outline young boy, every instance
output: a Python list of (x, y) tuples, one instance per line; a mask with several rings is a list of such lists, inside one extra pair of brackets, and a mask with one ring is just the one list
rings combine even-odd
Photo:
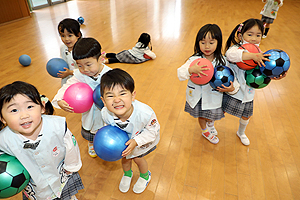
[(136, 100), (135, 99), (136, 93), (133, 78), (126, 72), (120, 69), (113, 69), (104, 74), (101, 80), (100, 86), (101, 98), (105, 106), (101, 111), (103, 120), (107, 124), (118, 127), (127, 132), (130, 139), (125, 143), (128, 147), (122, 152), (122, 166), (124, 173), (119, 186), (119, 190), (124, 193), (129, 190), (133, 173), (131, 169), (132, 164), (132, 160), (137, 164), (140, 172), (140, 176), (133, 188), (134, 193), (142, 193), (146, 188), (151, 179), (151, 174), (148, 168), (148, 164), (144, 157), (155, 149), (159, 141), (160, 137), (159, 133), (160, 127), (154, 112), (149, 106)]
[[(77, 64), (78, 68), (74, 70), (74, 76), (69, 79), (58, 91), (52, 102), (54, 107), (63, 109), (65, 111), (69, 112), (73, 112), (73, 108), (71, 108), (67, 102), (62, 99), (64, 94), (68, 87), (75, 83), (82, 82), (88, 84), (93, 90), (100, 84), (100, 80), (103, 74), (111, 69), (102, 63), (99, 59), (101, 55), (101, 46), (98, 41), (93, 38), (80, 38), (74, 46), (72, 53), (73, 57)], [(82, 126), (81, 133), (84, 139), (88, 140), (88, 152), (91, 157), (95, 157), (97, 156), (93, 148), (93, 141), (95, 133), (103, 126), (103, 121), (101, 117), (101, 110), (93, 104), (90, 110), (82, 114)]]
[(272, 24), (274, 20), (275, 19), (276, 19), (279, 8), (280, 7), (283, 5), (283, 0), (262, 0), (263, 3), (266, 3), (264, 7), (260, 13), (262, 16), (261, 20), (263, 23), (265, 27), (265, 30), (263, 34), (262, 38), (266, 38), (267, 36), (267, 34), (270, 28), (270, 24)]

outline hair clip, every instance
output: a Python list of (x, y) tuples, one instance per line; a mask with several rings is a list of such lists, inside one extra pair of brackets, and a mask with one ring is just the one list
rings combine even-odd
[(41, 95), (40, 97), (43, 104), (44, 101), (45, 104), (50, 100), (46, 97)]
[(241, 23), (238, 28), (237, 31), (240, 32), (241, 32), (243, 25), (242, 23)]

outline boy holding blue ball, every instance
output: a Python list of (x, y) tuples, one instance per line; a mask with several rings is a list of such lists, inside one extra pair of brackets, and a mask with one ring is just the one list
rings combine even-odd
[(136, 93), (133, 78), (126, 72), (117, 68), (107, 72), (102, 76), (100, 85), (101, 97), (105, 107), (101, 111), (103, 120), (107, 124), (118, 127), (126, 132), (130, 139), (124, 144), (128, 146), (122, 153), (122, 166), (124, 174), (119, 185), (119, 190), (124, 193), (129, 190), (133, 173), (131, 169), (132, 164), (132, 160), (137, 164), (140, 172), (140, 176), (133, 188), (133, 191), (138, 194), (143, 192), (146, 188), (151, 179), (151, 174), (144, 156), (155, 150), (160, 138), (160, 126), (157, 120), (157, 118), (153, 110), (147, 105), (136, 100), (135, 99)]

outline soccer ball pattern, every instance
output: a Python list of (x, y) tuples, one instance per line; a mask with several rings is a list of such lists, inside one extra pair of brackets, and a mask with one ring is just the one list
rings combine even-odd
[(28, 172), (23, 166), (15, 157), (5, 154), (1, 154), (0, 157), (0, 199), (10, 197), (22, 191), (27, 185), (30, 179), (30, 176)]
[(271, 54), (271, 56), (266, 57), (271, 61), (265, 61), (264, 64), (266, 65), (261, 67), (261, 72), (265, 75), (271, 78), (275, 77), (279, 77), (281, 75), (285, 74), (286, 70), (287, 72), (290, 66), (290, 61), (289, 57), (287, 53), (281, 50), (277, 49), (272, 49), (267, 51), (263, 54)]
[(212, 88), (217, 89), (217, 87), (222, 87), (222, 84), (227, 87), (230, 86), (230, 81), (234, 82), (234, 74), (232, 70), (229, 67), (225, 66), (216, 66), (214, 69), (214, 74), (210, 82), (209, 82)]
[(271, 79), (263, 74), (261, 72), (258, 66), (253, 69), (245, 71), (245, 76), (246, 84), (251, 87), (256, 89), (260, 89), (266, 86), (270, 83)]

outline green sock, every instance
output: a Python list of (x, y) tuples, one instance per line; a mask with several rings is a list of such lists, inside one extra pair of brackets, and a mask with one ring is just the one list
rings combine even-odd
[(131, 169), (127, 171), (122, 170), (124, 171), (124, 176), (132, 177), (132, 170)]
[(149, 179), (149, 175), (148, 171), (145, 173), (140, 173), (140, 177), (145, 178), (143, 179), (147, 180)]

